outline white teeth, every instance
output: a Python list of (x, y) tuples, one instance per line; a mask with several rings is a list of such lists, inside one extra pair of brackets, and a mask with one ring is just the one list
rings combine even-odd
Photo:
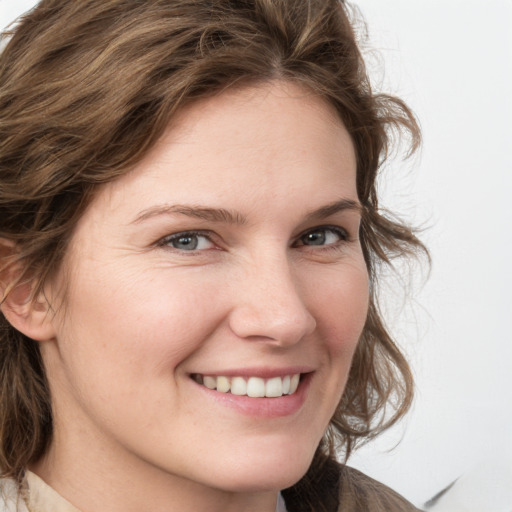
[(279, 397), (283, 395), (283, 381), (280, 377), (276, 377), (268, 380), (265, 386), (265, 396), (270, 397)]
[(231, 382), (231, 393), (235, 395), (246, 395), (247, 393), (247, 384), (244, 378), (240, 377), (234, 377)]
[(222, 376), (216, 378), (216, 387), (217, 391), (226, 393), (231, 390), (230, 389), (230, 383), (228, 378), (226, 377), (222, 377)]
[(300, 375), (298, 374), (296, 374), (292, 376), (291, 375), (290, 388), (289, 394), (291, 394), (295, 393), (298, 387), (299, 383)]
[(196, 374), (193, 379), (209, 389), (224, 393), (230, 392), (235, 395), (254, 397), (254, 398), (263, 397), (273, 398), (295, 393), (297, 390), (300, 380), (300, 374), (289, 375), (282, 377), (276, 377), (265, 380), (259, 377), (250, 377), (247, 379), (243, 377), (209, 376), (203, 376)]
[(251, 397), (265, 397), (265, 382), (263, 379), (256, 377), (250, 377), (247, 383), (247, 395)]
[(212, 389), (216, 389), (217, 385), (217, 379), (213, 377), (209, 376), (205, 376), (203, 379), (203, 384), (208, 388), (214, 390)]
[(290, 384), (291, 378), (290, 376), (286, 376), (285, 378), (284, 376), (282, 387), (282, 393), (285, 394), (289, 394), (290, 392)]

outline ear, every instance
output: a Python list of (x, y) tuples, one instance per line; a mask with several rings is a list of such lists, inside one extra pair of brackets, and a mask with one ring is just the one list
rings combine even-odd
[(46, 298), (43, 293), (33, 297), (33, 288), (34, 282), (23, 280), (17, 282), (22, 274), (21, 264), (14, 262), (17, 249), (14, 243), (8, 240), (0, 239), (0, 309), (7, 320), (13, 327), (28, 337), (38, 341), (45, 341), (55, 338), (55, 331), (53, 325), (53, 314)]

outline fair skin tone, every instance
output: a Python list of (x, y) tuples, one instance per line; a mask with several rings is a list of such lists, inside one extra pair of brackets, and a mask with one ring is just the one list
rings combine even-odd
[[(356, 189), (355, 153), (349, 135), (331, 107), (307, 91), (290, 84), (274, 83), (227, 91), (189, 106), (177, 117), (159, 142), (131, 172), (102, 188), (78, 223), (62, 268), (44, 290), (55, 313), (44, 316), (29, 334), (39, 340), (52, 392), (55, 434), (48, 453), (31, 469), (82, 511), (222, 512), (274, 512), (277, 491), (293, 484), (305, 473), (344, 389), (354, 351), (365, 321), (368, 302), (368, 277), (358, 237), (360, 212)], [(250, 380), (253, 392), (274, 395), (251, 398), (242, 388)], [(233, 389), (216, 389), (228, 382)]]

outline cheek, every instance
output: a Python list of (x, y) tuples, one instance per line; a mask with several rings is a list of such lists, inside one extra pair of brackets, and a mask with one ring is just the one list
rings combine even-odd
[(73, 287), (63, 319), (60, 341), (66, 357), (76, 365), (87, 365), (91, 371), (98, 373), (108, 367), (108, 375), (120, 378), (122, 373), (131, 372), (140, 376), (145, 373), (168, 376), (169, 372), (192, 353), (214, 327), (219, 315), (215, 310), (214, 287), (205, 286), (204, 280), (199, 284), (189, 275), (181, 279), (178, 272), (169, 272), (169, 280), (163, 272), (158, 280), (143, 271), (134, 277), (133, 272), (114, 273), (105, 272), (83, 279)]
[(344, 272), (340, 272), (325, 279), (322, 293), (318, 293), (316, 312), (318, 327), (323, 339), (327, 341), (329, 351), (333, 357), (340, 357), (349, 364), (363, 330), (367, 315), (369, 300), (368, 274), (364, 263), (348, 267)]

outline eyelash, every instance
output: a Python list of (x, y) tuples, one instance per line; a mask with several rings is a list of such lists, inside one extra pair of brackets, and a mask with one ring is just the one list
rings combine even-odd
[[(293, 245), (293, 247), (321, 247), (321, 250), (327, 250), (338, 249), (341, 244), (348, 242), (350, 238), (348, 232), (344, 229), (340, 227), (336, 226), (331, 226), (321, 226), (308, 230), (304, 233), (299, 236), (297, 240)], [(302, 243), (305, 238), (319, 232), (323, 232), (325, 236), (328, 232), (336, 234), (339, 238), (338, 242), (331, 243), (324, 245), (314, 245), (316, 244), (309, 245)]]
[[(319, 250), (327, 251), (328, 250), (339, 250), (340, 246), (350, 241), (349, 233), (343, 228), (336, 226), (326, 225), (328, 226), (319, 226), (306, 231), (299, 236), (292, 245), (292, 247), (315, 247)], [(186, 231), (167, 236), (158, 242), (158, 246), (162, 247), (166, 247), (179, 252), (184, 253), (196, 254), (209, 249), (199, 249), (195, 248), (188, 250), (181, 249), (177, 247), (172, 247), (172, 243), (181, 239), (202, 237), (208, 240), (211, 244), (216, 245), (212, 238), (212, 233), (207, 231)], [(328, 233), (333, 233), (339, 237), (339, 240), (333, 243), (319, 245), (303, 243), (305, 238), (319, 232), (323, 232), (324, 236)]]

